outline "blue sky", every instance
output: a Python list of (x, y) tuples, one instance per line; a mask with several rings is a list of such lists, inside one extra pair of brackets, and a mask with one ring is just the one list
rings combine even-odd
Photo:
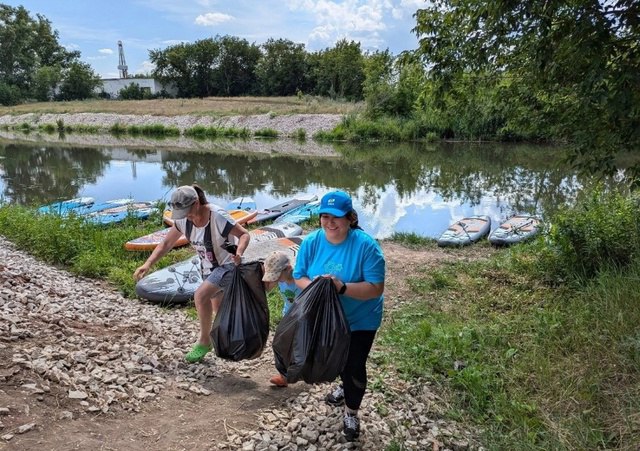
[(417, 40), (411, 29), (416, 25), (413, 15), (417, 9), (425, 5), (425, 0), (261, 0), (128, 0), (93, 1), (81, 0), (34, 0), (14, 1), (0, 0), (0, 2), (12, 6), (24, 6), (33, 18), (38, 13), (44, 15), (58, 32), (60, 43), (70, 50), (80, 50), (82, 61), (89, 63), (102, 78), (118, 78), (118, 58), (117, 41), (122, 40), (129, 73), (149, 72), (152, 68), (147, 55), (150, 49), (162, 49), (181, 42), (190, 42), (218, 35), (230, 35), (246, 39), (251, 43), (261, 44), (270, 38), (282, 38), (305, 44), (307, 51), (315, 51), (334, 46), (337, 40), (345, 38), (359, 42), (364, 50), (388, 49), (394, 54), (417, 48)]

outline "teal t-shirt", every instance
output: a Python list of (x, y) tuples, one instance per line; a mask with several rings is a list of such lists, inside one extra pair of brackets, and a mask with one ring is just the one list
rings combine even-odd
[(292, 283), (282, 282), (278, 281), (278, 286), (280, 293), (284, 301), (283, 310), (282, 312), (283, 316), (286, 315), (289, 310), (290, 309), (295, 298), (302, 290), (293, 282)]
[[(365, 281), (375, 283), (383, 282), (385, 275), (385, 260), (379, 244), (365, 232), (359, 229), (350, 229), (346, 239), (340, 244), (332, 244), (326, 239), (324, 231), (320, 229), (310, 234), (305, 238), (300, 247), (293, 276), (296, 280), (305, 276), (312, 280), (316, 277), (331, 274), (346, 283)], [(351, 330), (378, 330), (382, 319), (384, 297), (381, 296), (367, 300), (359, 300), (349, 297), (347, 293), (339, 296)]]

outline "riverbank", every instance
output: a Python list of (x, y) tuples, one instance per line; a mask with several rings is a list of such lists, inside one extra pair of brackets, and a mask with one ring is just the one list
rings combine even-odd
[[(3, 383), (0, 399), (0, 438), (8, 449), (63, 448), (148, 450), (153, 449), (241, 449), (245, 450), (312, 449), (357, 449), (378, 450), (400, 445), (405, 449), (479, 449), (475, 432), (446, 418), (447, 403), (427, 380), (407, 382), (372, 362), (369, 389), (361, 410), (363, 433), (358, 445), (346, 443), (340, 432), (341, 411), (324, 405), (322, 398), (331, 385), (308, 386), (302, 382), (281, 390), (269, 385), (268, 379), (274, 370), (270, 344), (259, 359), (235, 363), (223, 361), (211, 355), (201, 365), (187, 365), (182, 358), (196, 336), (197, 323), (181, 310), (165, 309), (136, 300), (126, 299), (102, 282), (75, 276), (39, 262), (0, 237), (0, 378)], [(406, 279), (417, 265), (435, 265), (461, 257), (441, 250), (414, 251), (393, 243), (382, 243), (391, 275), (387, 290), (390, 309), (401, 305), (408, 289)], [(463, 258), (485, 258), (485, 251), (475, 251)]]
[[(258, 153), (330, 157), (338, 155), (331, 144), (319, 142), (309, 138), (319, 131), (329, 132), (341, 121), (343, 116), (338, 114), (306, 114), (230, 116), (219, 118), (192, 115), (168, 116), (92, 113), (58, 114), (44, 114), (29, 113), (25, 114), (0, 116), (0, 138), (13, 141), (34, 142), (44, 142), (60, 145), (71, 145), (146, 148), (160, 148), (245, 153)], [(269, 128), (276, 131), (283, 139), (196, 139), (184, 136), (184, 131), (195, 127), (247, 128), (252, 133)], [(110, 134), (108, 130), (117, 123), (126, 127), (137, 126), (160, 125), (166, 127), (174, 127), (180, 130), (180, 136), (172, 137), (153, 137)], [(100, 128), (102, 133), (47, 133), (39, 130), (40, 126), (55, 124), (61, 120), (65, 125)], [(299, 130), (303, 130), (307, 140), (287, 139)], [(21, 130), (22, 124), (27, 124), (29, 128)]]

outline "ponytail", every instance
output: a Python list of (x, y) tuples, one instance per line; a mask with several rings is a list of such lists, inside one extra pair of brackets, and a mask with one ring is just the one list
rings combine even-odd
[(206, 205), (209, 203), (202, 188), (195, 183), (193, 183), (192, 186), (195, 190), (197, 194), (199, 203), (202, 205)]

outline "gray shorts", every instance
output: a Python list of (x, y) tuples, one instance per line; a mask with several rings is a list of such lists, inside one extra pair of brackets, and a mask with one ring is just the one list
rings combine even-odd
[(223, 289), (229, 285), (231, 281), (232, 271), (235, 265), (234, 263), (230, 263), (214, 268), (212, 271), (207, 277), (206, 280), (210, 283), (218, 287)]

